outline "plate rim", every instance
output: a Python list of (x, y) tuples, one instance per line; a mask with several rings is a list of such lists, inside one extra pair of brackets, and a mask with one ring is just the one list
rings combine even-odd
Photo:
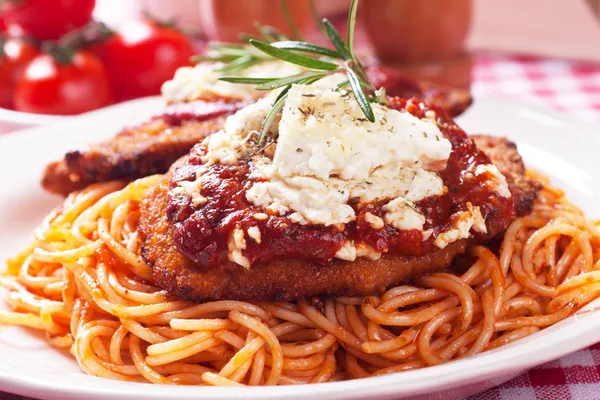
[[(193, 398), (205, 395), (216, 399), (245, 398), (302, 398), (307, 395), (322, 396), (338, 395), (352, 390), (351, 397), (363, 394), (383, 396), (396, 393), (399, 387), (406, 388), (409, 394), (418, 395), (462, 384), (467, 381), (474, 383), (485, 380), (488, 376), (504, 374), (518, 369), (522, 371), (586, 347), (600, 340), (600, 318), (594, 318), (600, 311), (595, 311), (570, 318), (580, 319), (578, 329), (564, 329), (565, 334), (556, 336), (553, 340), (537, 340), (535, 335), (532, 339), (516, 342), (511, 346), (447, 364), (378, 377), (312, 385), (265, 387), (224, 388), (206, 387), (173, 387), (149, 384), (129, 383), (88, 376), (84, 378), (98, 381), (96, 385), (86, 387), (75, 379), (56, 385), (50, 373), (37, 373), (32, 376), (12, 371), (0, 361), (0, 386), (2, 390), (26, 395), (43, 391), (45, 396), (65, 395), (74, 396), (83, 394), (91, 398), (103, 398), (107, 396), (115, 396), (132, 399), (165, 396), (176, 399)], [(157, 102), (156, 96), (120, 104), (53, 124), (16, 131), (0, 136), (0, 145), (16, 145), (21, 141), (26, 142), (47, 130), (54, 130), (58, 127), (72, 129), (90, 118), (118, 109)], [(476, 112), (477, 103), (514, 110), (520, 107), (551, 116), (568, 124), (583, 127), (582, 131), (593, 131), (594, 123), (579, 119), (561, 111), (548, 108), (539, 104), (521, 103), (495, 97), (477, 96), (472, 109), (466, 112)], [(516, 368), (515, 354), (523, 361)], [(48, 375), (43, 380), (38, 377)], [(478, 374), (470, 375), (474, 370)], [(101, 385), (107, 381), (111, 384)], [(535, 344), (527, 346), (531, 341)]]

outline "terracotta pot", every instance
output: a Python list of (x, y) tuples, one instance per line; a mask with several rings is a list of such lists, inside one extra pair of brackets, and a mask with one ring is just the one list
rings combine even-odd
[[(257, 34), (253, 24), (257, 21), (264, 25), (270, 25), (288, 34), (292, 34), (281, 9), (280, 0), (199, 0), (200, 15), (204, 30), (208, 39), (228, 42), (237, 41), (239, 33)], [(302, 31), (306, 30), (307, 25), (311, 20), (308, 0), (288, 0), (287, 4), (296, 24)]]
[(437, 60), (453, 57), (460, 53), (470, 26), (472, 10), (472, 0), (367, 0), (362, 3), (359, 12), (359, 16), (362, 20), (379, 58), (386, 62), (417, 62)]

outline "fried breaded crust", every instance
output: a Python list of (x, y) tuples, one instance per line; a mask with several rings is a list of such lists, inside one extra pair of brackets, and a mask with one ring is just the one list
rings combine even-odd
[(478, 134), (470, 136), (475, 142), (478, 148), (484, 151), (495, 165), (497, 166), (507, 179), (512, 193), (515, 194), (514, 199), (515, 211), (518, 216), (523, 216), (530, 212), (538, 192), (543, 188), (540, 183), (525, 176), (526, 169), (521, 156), (518, 152), (516, 144), (503, 137), (496, 137)]
[(223, 128), (226, 117), (222, 116), (203, 122), (187, 121), (178, 126), (171, 126), (163, 119), (159, 118), (131, 128), (127, 128), (114, 137), (103, 142), (93, 144), (87, 150), (67, 152), (62, 160), (51, 163), (45, 169), (41, 183), (47, 191), (65, 196), (73, 191), (82, 189), (93, 183), (114, 180), (132, 180), (153, 174), (166, 172), (177, 159), (184, 155), (197, 143), (210, 134)]
[[(463, 253), (471, 241), (461, 240), (453, 243), (442, 249), (437, 249), (426, 255), (417, 257), (408, 257), (385, 254), (377, 261), (361, 258), (351, 262), (336, 260), (326, 265), (322, 265), (303, 260), (289, 259), (271, 263), (254, 265), (248, 270), (236, 265), (224, 268), (204, 268), (195, 264), (178, 252), (172, 238), (166, 211), (170, 174), (167, 174), (163, 179), (147, 196), (141, 208), (140, 230), (144, 238), (143, 256), (153, 269), (156, 283), (163, 288), (180, 297), (195, 301), (217, 300), (221, 299), (279, 301), (320, 294), (344, 296), (367, 295), (383, 291), (388, 287), (398, 284), (412, 277), (448, 266), (456, 255)], [(524, 165), (513, 143), (501, 138), (477, 137), (478, 144), (483, 151), (495, 154), (494, 160), (507, 179), (516, 204), (520, 205), (519, 216), (529, 212), (540, 187), (524, 176)]]

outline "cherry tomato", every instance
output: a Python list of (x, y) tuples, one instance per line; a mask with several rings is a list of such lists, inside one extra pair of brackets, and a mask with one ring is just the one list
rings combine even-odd
[(125, 100), (145, 96), (159, 94), (161, 86), (165, 81), (171, 79), (178, 68), (185, 65), (189, 65), (189, 59), (194, 53), (191, 42), (181, 33), (172, 28), (160, 26), (150, 21), (137, 21), (126, 25), (115, 33), (111, 38), (97, 47), (94, 51), (102, 60), (107, 69), (113, 85), (113, 89), (118, 100)]
[(13, 92), (17, 81), (22, 74), (29, 62), (33, 59), (40, 53), (37, 48), (25, 40), (17, 38), (6, 39), (2, 47), (0, 59), (0, 78), (1, 82), (0, 89), (0, 107), (7, 108), (12, 108)]
[(2, 15), (0, 15), (0, 33), (2, 33), (6, 32), (7, 29), (6, 24)]
[(78, 51), (69, 64), (61, 64), (50, 55), (44, 54), (37, 57), (29, 64), (17, 84), (14, 101), (17, 110), (27, 112), (48, 114), (71, 115), (77, 114), (103, 107), (112, 103), (113, 99), (108, 77), (102, 64), (96, 57), (85, 51)]
[(41, 40), (57, 40), (66, 33), (91, 21), (92, 12), (95, 5), (95, 0), (7, 0), (0, 10), (0, 16), (11, 30), (11, 32), (16, 31), (25, 36), (31, 36)]

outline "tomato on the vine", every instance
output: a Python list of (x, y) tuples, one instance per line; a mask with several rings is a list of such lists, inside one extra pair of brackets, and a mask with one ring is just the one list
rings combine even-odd
[(15, 87), (17, 81), (22, 74), (29, 62), (33, 59), (40, 53), (38, 49), (28, 41), (18, 38), (11, 38), (0, 42), (0, 107), (9, 108), (13, 108), (13, 94)]
[(77, 51), (69, 62), (59, 62), (52, 56), (48, 54), (38, 55), (27, 67), (24, 73), (19, 79), (14, 96), (15, 107), (19, 111), (48, 114), (71, 115), (82, 113), (106, 106), (114, 102), (107, 74), (101, 62), (93, 55), (85, 51)]
[(0, 7), (0, 19), (4, 19), (11, 32), (16, 31), (25, 36), (31, 36), (40, 40), (57, 40), (65, 34), (90, 22), (95, 4), (95, 0), (6, 0)]
[(145, 96), (159, 94), (161, 86), (166, 80), (171, 79), (177, 69), (182, 66), (189, 65), (189, 59), (194, 53), (193, 46), (187, 37), (175, 29), (168, 27), (161, 26), (151, 21), (137, 21), (126, 25), (115, 33), (113, 37), (101, 44), (96, 46), (94, 53), (99, 55), (106, 67), (113, 84), (113, 88), (118, 100), (125, 100)]

